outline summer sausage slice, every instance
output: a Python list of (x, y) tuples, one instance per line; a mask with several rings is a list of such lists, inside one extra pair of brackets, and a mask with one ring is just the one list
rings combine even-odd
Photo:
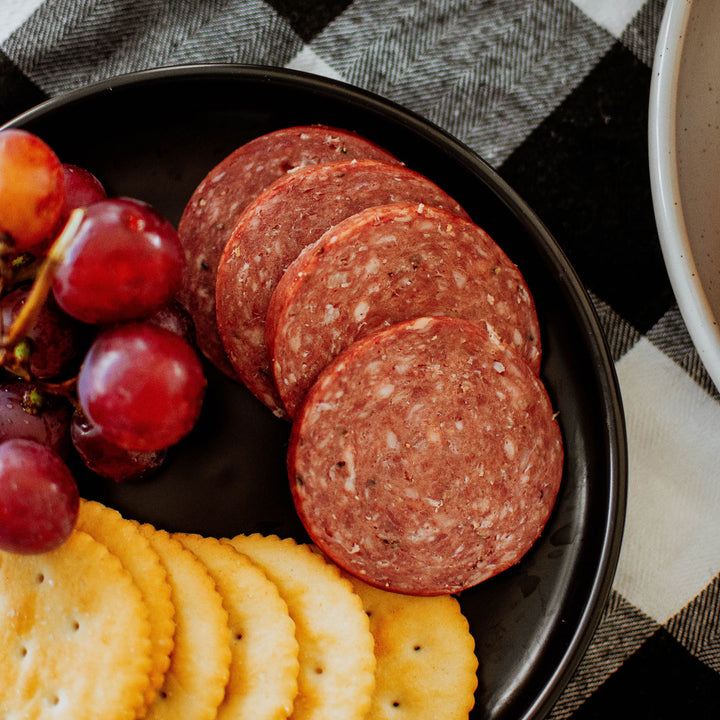
[(417, 204), (402, 203), (367, 209), (339, 223), (302, 251), (282, 277), (272, 297), (266, 320), (266, 341), (279, 394), (290, 417), (294, 417), (306, 393), (324, 366), (354, 341), (382, 327), (419, 316), (440, 315), (464, 318), (479, 323), (489, 323), (502, 341), (513, 346), (539, 373), (540, 361), (540, 333), (534, 303), (523, 276), (499, 246), (480, 227), (445, 210)]
[(561, 483), (563, 452), (561, 436), (547, 392), (525, 360), (487, 329), (460, 318), (425, 317), (396, 324), (355, 342), (329, 365), (309, 392), (292, 429), (288, 457), (289, 478), (297, 512), (313, 541), (342, 568), (371, 584), (398, 592), (421, 595), (453, 593), (472, 586), (516, 564), (539, 537), (550, 515)]
[(178, 233), (186, 252), (187, 266), (181, 298), (195, 321), (199, 348), (214, 364), (230, 376), (235, 376), (217, 332), (215, 314), (215, 289), (217, 266), (223, 249), (239, 215), (258, 194), (275, 180), (293, 169), (311, 164), (355, 158), (370, 158), (392, 163), (399, 163), (390, 153), (352, 132), (332, 127), (318, 125), (284, 128), (256, 138), (238, 148), (211, 170), (197, 187), (187, 204), (178, 226)]
[(299, 169), (277, 180), (252, 202), (241, 215), (223, 252), (218, 269), (216, 293), (217, 321), (221, 339), (237, 375), (257, 397), (281, 417), (287, 417), (273, 380), (270, 360), (265, 343), (265, 320), (272, 293), (284, 272), (305, 246), (315, 241), (328, 229), (342, 220), (368, 207), (406, 201), (434, 205), (465, 215), (459, 204), (423, 175), (404, 167), (365, 159), (317, 165)]

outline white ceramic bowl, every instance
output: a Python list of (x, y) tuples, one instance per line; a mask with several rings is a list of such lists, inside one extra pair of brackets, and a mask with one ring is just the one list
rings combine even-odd
[(651, 183), (656, 219), (663, 256), (680, 311), (703, 363), (715, 385), (720, 388), (720, 210), (720, 21), (720, 2), (716, 0), (668, 0), (656, 49), (649, 105), (649, 150)]

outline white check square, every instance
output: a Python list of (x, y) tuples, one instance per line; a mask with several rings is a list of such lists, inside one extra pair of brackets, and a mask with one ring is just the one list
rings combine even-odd
[(32, 13), (36, 8), (43, 4), (44, 0), (0, 0), (0, 43), (8, 38)]
[(647, 0), (572, 0), (586, 15), (617, 38), (621, 36), (625, 29), (643, 6)]
[(310, 73), (336, 80), (343, 81), (343, 76), (327, 63), (308, 46), (304, 46), (286, 65), (286, 68)]
[(676, 364), (644, 338), (616, 363), (627, 421), (629, 452), (629, 480), (627, 514), (624, 539), (614, 586), (623, 596), (658, 622), (663, 623), (681, 609), (706, 587), (720, 570), (720, 448), (720, 406)]

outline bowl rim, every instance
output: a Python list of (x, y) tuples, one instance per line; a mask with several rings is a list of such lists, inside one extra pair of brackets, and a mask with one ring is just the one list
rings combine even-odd
[(687, 28), (694, 5), (693, 0), (668, 0), (657, 41), (650, 87), (648, 122), (649, 163), (652, 197), (660, 245), (670, 282), (682, 316), (692, 340), (707, 371), (716, 386), (720, 389), (720, 329), (699, 276), (686, 223), (678, 176), (677, 135), (677, 94)]

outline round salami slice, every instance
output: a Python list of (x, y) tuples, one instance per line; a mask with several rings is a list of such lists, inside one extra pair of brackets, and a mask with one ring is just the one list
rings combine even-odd
[(281, 417), (287, 417), (273, 379), (270, 360), (265, 343), (265, 320), (272, 293), (284, 272), (305, 246), (317, 240), (327, 230), (342, 220), (368, 207), (403, 201), (430, 204), (465, 215), (459, 204), (423, 175), (404, 167), (365, 159), (316, 165), (297, 170), (277, 180), (252, 202), (242, 214), (223, 252), (218, 269), (216, 293), (217, 321), (221, 339), (237, 375), (257, 397)]
[(198, 346), (213, 363), (230, 376), (235, 376), (217, 332), (215, 314), (215, 283), (219, 258), (238, 217), (248, 204), (269, 185), (287, 172), (311, 164), (356, 158), (369, 158), (400, 164), (390, 153), (352, 132), (332, 127), (318, 125), (284, 128), (256, 138), (238, 148), (211, 170), (197, 187), (187, 204), (178, 226), (178, 232), (186, 253), (187, 265), (181, 298), (192, 316), (197, 330)]
[(521, 272), (482, 228), (445, 210), (417, 204), (401, 203), (367, 209), (339, 223), (302, 251), (282, 277), (272, 297), (266, 320), (266, 341), (279, 394), (290, 417), (294, 417), (307, 392), (324, 366), (354, 341), (390, 324), (421, 316), (440, 315), (464, 318), (481, 324), (490, 323), (500, 340), (515, 347), (538, 374), (540, 366), (540, 331), (533, 299)]
[(372, 585), (403, 593), (421, 595), (453, 593), (471, 587), (517, 563), (539, 537), (549, 517), (561, 483), (563, 456), (561, 435), (545, 387), (522, 358), (488, 329), (460, 318), (426, 317), (398, 323), (355, 342), (325, 369), (309, 393), (292, 428), (288, 458), (289, 476), (297, 512), (313, 541), (341, 567)]

